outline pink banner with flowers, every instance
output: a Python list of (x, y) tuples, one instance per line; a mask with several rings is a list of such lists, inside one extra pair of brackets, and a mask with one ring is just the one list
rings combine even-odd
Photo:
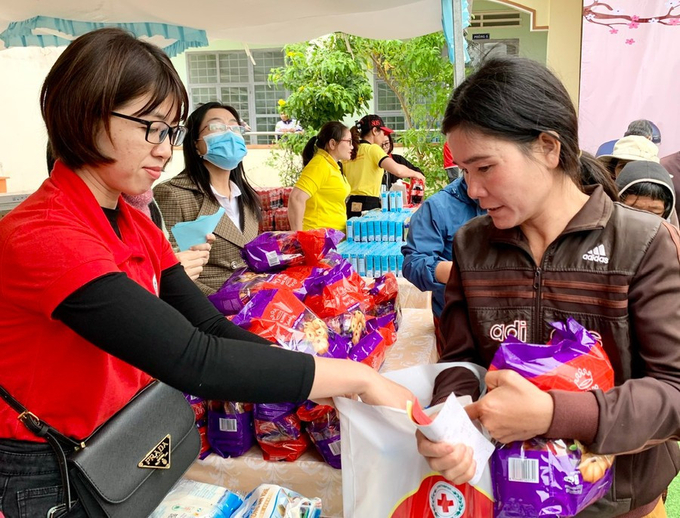
[(660, 157), (680, 150), (680, 97), (677, 93), (680, 76), (680, 0), (612, 0), (605, 2), (584, 0), (581, 75), (579, 108), (580, 142), (583, 149), (594, 153), (601, 144), (609, 140), (621, 138), (630, 122), (637, 119), (649, 119), (659, 127), (661, 135)]

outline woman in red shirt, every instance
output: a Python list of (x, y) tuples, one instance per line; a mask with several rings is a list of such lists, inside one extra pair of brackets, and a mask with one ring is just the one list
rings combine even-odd
[[(382, 377), (367, 366), (350, 361), (326, 359), (284, 350), (228, 322), (207, 300), (179, 264), (162, 232), (142, 213), (132, 209), (120, 198), (122, 193), (134, 195), (148, 191), (186, 135), (180, 123), (187, 115), (187, 93), (169, 59), (160, 49), (117, 29), (100, 29), (76, 39), (60, 56), (45, 80), (41, 94), (42, 113), (56, 161), (52, 174), (34, 194), (0, 222), (0, 384), (19, 402), (63, 434), (78, 439), (85, 438), (123, 406), (154, 377), (184, 392), (211, 399), (262, 402), (295, 401), (357, 392), (365, 402), (402, 407), (410, 393)], [(56, 458), (50, 447), (28, 431), (8, 405), (0, 401), (0, 511), (7, 518), (43, 516), (61, 500), (62, 489)], [(78, 503), (66, 517), (86, 515)]]

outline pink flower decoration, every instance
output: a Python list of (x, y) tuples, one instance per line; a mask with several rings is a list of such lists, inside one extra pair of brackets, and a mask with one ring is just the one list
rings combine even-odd
[(625, 40), (625, 44), (629, 45), (633, 45), (635, 42), (635, 40), (631, 38), (632, 39), (627, 39)]
[(628, 24), (628, 27), (631, 29), (635, 29), (639, 27), (639, 23), (637, 22), (632, 22)]
[(669, 22), (670, 25), (679, 25), (680, 23), (680, 19), (676, 18), (671, 18)]
[(638, 22), (639, 20), (639, 16), (635, 15), (632, 15), (631, 18), (633, 22)]
[(618, 29), (614, 28), (611, 28), (609, 32), (611, 33), (609, 34), (616, 34), (618, 33)]

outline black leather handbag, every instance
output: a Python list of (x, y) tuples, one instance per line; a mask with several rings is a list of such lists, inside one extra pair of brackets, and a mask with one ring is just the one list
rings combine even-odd
[(53, 447), (58, 459), (64, 487), (64, 503), (51, 509), (47, 516), (56, 518), (68, 512), (76, 502), (71, 496), (73, 490), (88, 516), (95, 518), (118, 518), (149, 515), (198, 456), (200, 449), (200, 438), (195, 423), (194, 413), (182, 393), (158, 381), (153, 381), (134, 396), (131, 401), (83, 441), (76, 441), (63, 435), (31, 413), (0, 386), (0, 394), (19, 414), (19, 420), (33, 433), (46, 439)]

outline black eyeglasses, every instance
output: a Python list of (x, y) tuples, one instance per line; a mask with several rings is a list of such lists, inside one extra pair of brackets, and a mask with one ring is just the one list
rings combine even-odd
[(173, 127), (162, 121), (150, 121), (135, 117), (111, 111), (111, 115), (136, 122), (146, 126), (146, 131), (145, 140), (150, 143), (155, 144), (161, 144), (170, 135), (170, 142), (172, 146), (181, 146), (187, 133), (186, 127), (180, 125)]

